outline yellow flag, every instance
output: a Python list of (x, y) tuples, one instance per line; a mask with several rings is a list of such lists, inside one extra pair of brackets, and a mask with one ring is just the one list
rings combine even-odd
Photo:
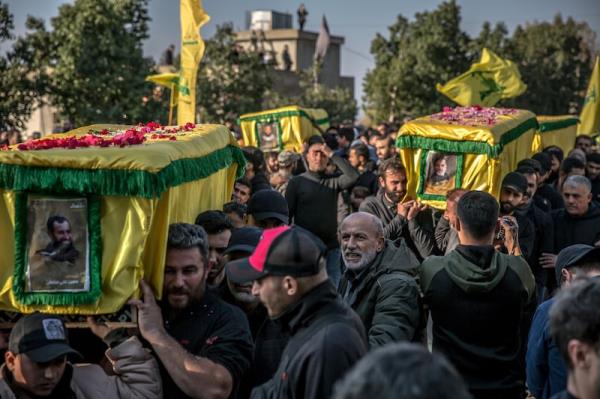
[(201, 0), (180, 0), (181, 42), (181, 65), (178, 89), (179, 93), (177, 115), (177, 123), (180, 125), (190, 122), (195, 122), (196, 91), (197, 71), (200, 61), (204, 53), (205, 46), (199, 31), (200, 27), (209, 21), (210, 17), (205, 12), (202, 5)]
[(442, 85), (438, 83), (436, 87), (437, 90), (455, 102), (462, 106), (478, 105), (487, 106), (494, 106), (500, 99), (511, 98), (520, 95), (526, 90), (527, 86), (522, 82), (520, 74), (515, 64), (511, 61), (503, 59), (484, 47), (479, 63), (472, 64), (468, 71)]
[(145, 80), (150, 81), (158, 85), (163, 86), (168, 88), (172, 91), (171, 94), (170, 106), (172, 107), (175, 106), (178, 100), (179, 73), (164, 73), (160, 74), (151, 75), (147, 76)]
[(600, 94), (600, 57), (597, 57), (595, 63), (594, 69), (593, 69), (580, 117), (580, 123), (578, 127), (578, 134), (596, 134), (600, 129), (600, 102), (598, 97)]

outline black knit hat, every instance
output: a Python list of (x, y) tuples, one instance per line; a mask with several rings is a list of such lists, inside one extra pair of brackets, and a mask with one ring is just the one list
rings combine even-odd
[(516, 172), (511, 172), (506, 175), (502, 181), (501, 188), (508, 188), (521, 193), (526, 194), (528, 186), (528, 182), (526, 178), (520, 173)]

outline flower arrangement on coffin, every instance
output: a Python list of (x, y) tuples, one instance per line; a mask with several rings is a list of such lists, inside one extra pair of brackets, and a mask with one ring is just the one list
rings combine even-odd
[(17, 150), (21, 151), (44, 150), (56, 148), (73, 149), (91, 147), (123, 147), (133, 145), (138, 145), (148, 141), (169, 140), (173, 141), (177, 140), (178, 135), (191, 131), (197, 126), (193, 123), (188, 122), (184, 125), (173, 127), (166, 127), (154, 122), (149, 122), (146, 124), (138, 124), (138, 126), (122, 131), (123, 130), (112, 131), (105, 129), (98, 131), (91, 130), (86, 134), (82, 136), (58, 137), (50, 137), (27, 141), (14, 146), (3, 146), (0, 150)]
[(434, 114), (430, 116), (431, 119), (440, 120), (452, 125), (473, 126), (492, 126), (498, 123), (500, 116), (513, 115), (517, 114), (520, 110), (509, 108), (482, 107), (478, 105), (466, 107), (453, 107), (445, 106), (442, 112)]

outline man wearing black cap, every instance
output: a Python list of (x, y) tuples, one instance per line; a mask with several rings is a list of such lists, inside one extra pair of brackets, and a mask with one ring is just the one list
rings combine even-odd
[(571, 287), (560, 292), (550, 312), (550, 328), (552, 337), (556, 342), (558, 349), (566, 363), (568, 368), (567, 386), (566, 390), (554, 396), (553, 399), (600, 399), (600, 393), (600, 305), (600, 281), (594, 278), (579, 282)]
[(249, 225), (252, 225), (262, 229), (271, 228), (289, 224), (289, 215), (288, 204), (285, 198), (278, 191), (272, 190), (263, 190), (254, 194), (251, 198), (248, 204)]
[(68, 355), (81, 356), (69, 344), (67, 330), (62, 320), (57, 316), (36, 313), (22, 317), (16, 324), (10, 334), (8, 350), (5, 355), (5, 362), (0, 370), (0, 399), (29, 399), (34, 397), (99, 399), (140, 397), (147, 398), (163, 398), (157, 362), (142, 346), (138, 339), (134, 337), (124, 340), (118, 331), (109, 332), (108, 326), (96, 324), (90, 317), (87, 321), (92, 331), (111, 346), (106, 355), (114, 366), (114, 376), (108, 376), (100, 366), (91, 364), (81, 365), (73, 365), (66, 360)]
[(340, 298), (327, 276), (324, 256), (326, 248), (319, 239), (304, 229), (297, 227), (282, 226), (277, 228), (265, 230), (262, 239), (250, 257), (228, 264), (228, 270), (239, 282), (254, 281), (253, 293), (258, 296), (267, 309), (269, 316), (292, 335), (284, 351), (278, 368), (272, 379), (253, 390), (251, 398), (296, 398), (317, 399), (330, 397), (334, 383), (346, 373), (358, 359), (366, 353), (366, 335), (360, 319)]
[[(327, 264), (327, 272), (334, 285), (338, 284), (341, 274), (339, 245), (337, 239), (337, 225), (338, 195), (341, 190), (348, 189), (355, 183), (359, 176), (358, 172), (345, 160), (334, 153), (324, 142), (323, 138), (317, 135), (311, 137), (308, 141), (308, 149), (306, 157), (308, 165), (308, 171), (298, 176), (293, 177), (289, 182), (285, 197), (288, 203), (290, 218), (293, 223), (306, 229), (321, 239), (325, 244), (327, 248), (326, 260)], [(325, 172), (329, 159), (339, 168), (341, 175), (335, 177), (326, 175)]]
[[(538, 399), (547, 399), (564, 390), (567, 382), (567, 370), (563, 359), (550, 333), (549, 320), (549, 312), (556, 299), (552, 298), (539, 305), (532, 322), (527, 349), (526, 363), (527, 385), (533, 396)], [(558, 254), (555, 269), (552, 277), (556, 278), (557, 284), (563, 287), (569, 286), (575, 279), (596, 277), (600, 275), (600, 248), (580, 244), (576, 244), (565, 248)]]
[(517, 211), (525, 202), (527, 193), (528, 185), (527, 179), (521, 174), (516, 172), (511, 172), (506, 175), (502, 181), (499, 201), (500, 203), (500, 216), (510, 216), (514, 217), (518, 225), (518, 239), (521, 250), (525, 259), (529, 260), (534, 245), (535, 235), (535, 229), (531, 221), (521, 213)]

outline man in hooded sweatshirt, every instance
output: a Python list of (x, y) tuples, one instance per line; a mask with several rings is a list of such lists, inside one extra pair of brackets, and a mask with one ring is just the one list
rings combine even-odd
[(463, 195), (458, 202), (456, 228), (460, 243), (456, 248), (444, 257), (431, 256), (421, 264), (420, 280), (425, 305), (431, 312), (433, 340), (433, 350), (443, 352), (464, 378), (475, 399), (520, 399), (524, 397), (524, 382), (523, 367), (524, 353), (523, 340), (526, 336), (530, 320), (529, 315), (535, 307), (535, 282), (527, 262), (522, 258), (517, 238), (517, 225), (500, 222), (505, 231), (504, 245), (508, 255), (494, 250), (493, 244), (499, 212), (498, 202), (490, 194), (479, 191), (472, 191)]
[(418, 286), (414, 278), (419, 264), (416, 258), (402, 241), (398, 248), (390, 241), (385, 240), (383, 224), (379, 218), (366, 212), (358, 212), (348, 216), (340, 226), (339, 237), (345, 269), (338, 290), (344, 301), (357, 312), (365, 327), (370, 348), (378, 347), (392, 342), (411, 341), (418, 337), (418, 328), (420, 319), (419, 292)]

